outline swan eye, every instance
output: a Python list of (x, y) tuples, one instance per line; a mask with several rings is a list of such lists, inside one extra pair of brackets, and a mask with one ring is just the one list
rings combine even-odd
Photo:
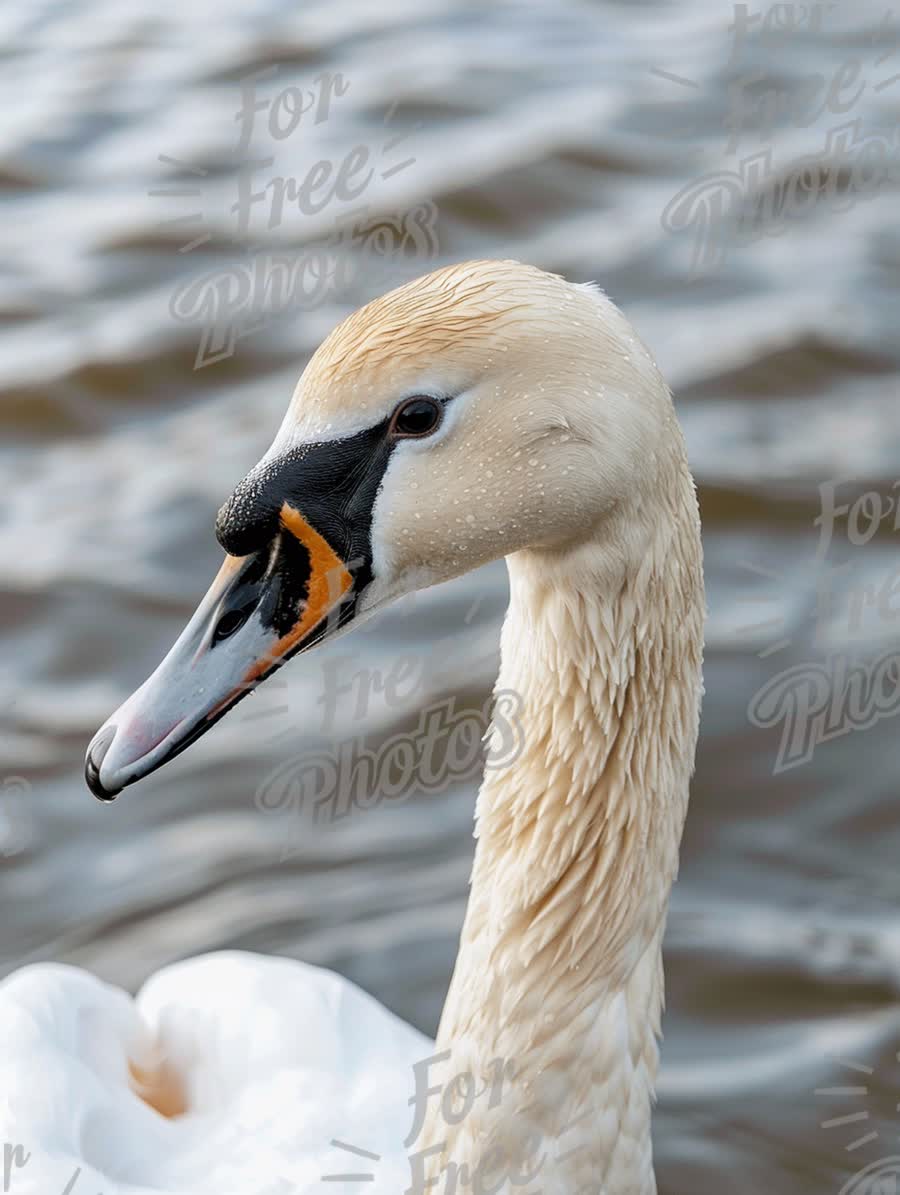
[(390, 426), (390, 432), (396, 437), (412, 438), (428, 436), (440, 425), (443, 413), (443, 406), (439, 401), (429, 397), (414, 397), (403, 402), (395, 411)]

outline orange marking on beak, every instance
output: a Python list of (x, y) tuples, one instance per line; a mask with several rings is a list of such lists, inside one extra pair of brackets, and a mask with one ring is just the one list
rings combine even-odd
[(301, 641), (334, 607), (353, 584), (353, 579), (347, 568), (324, 538), (316, 532), (297, 510), (285, 502), (280, 513), (281, 526), (307, 548), (310, 561), (310, 574), (307, 600), (300, 618), (291, 630), (273, 645), (272, 649), (252, 667), (245, 678), (245, 684), (258, 680), (267, 670), (273, 661), (280, 658)]

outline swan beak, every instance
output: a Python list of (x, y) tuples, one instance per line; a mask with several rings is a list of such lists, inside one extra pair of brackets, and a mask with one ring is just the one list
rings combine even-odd
[(192, 744), (241, 699), (295, 653), (317, 641), (353, 617), (356, 595), (350, 567), (299, 512), (286, 502), (281, 507), (276, 535), (263, 551), (245, 557), (227, 556), (214, 582), (177, 642), (151, 677), (116, 711), (94, 738), (86, 755), (85, 774), (87, 785), (97, 798), (109, 802), (126, 786), (151, 773)]

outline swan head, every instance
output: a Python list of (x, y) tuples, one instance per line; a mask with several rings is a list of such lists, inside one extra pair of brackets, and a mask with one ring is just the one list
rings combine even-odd
[(666, 443), (680, 441), (669, 394), (649, 355), (617, 308), (592, 286), (578, 285), (515, 261), (480, 261), (447, 267), (401, 287), (358, 310), (334, 330), (307, 364), (275, 442), (220, 510), (215, 530), (226, 555), (222, 568), (182, 635), (157, 670), (99, 731), (88, 750), (85, 777), (96, 797), (109, 799), (186, 748), (282, 663), (404, 594), (460, 575), (494, 558), (527, 551), (547, 553), (548, 567), (560, 567), (568, 548), (596, 535), (613, 512), (650, 510)]

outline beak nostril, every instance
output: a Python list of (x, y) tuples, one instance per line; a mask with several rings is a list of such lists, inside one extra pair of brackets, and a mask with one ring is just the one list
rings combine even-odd
[(85, 779), (88, 787), (97, 799), (106, 802), (112, 802), (121, 790), (108, 790), (104, 788), (100, 780), (100, 767), (115, 737), (116, 727), (112, 725), (105, 728), (94, 740), (88, 748), (85, 765)]
[(246, 622), (254, 606), (247, 606), (241, 609), (226, 612), (220, 619), (215, 628), (212, 639), (212, 644), (214, 645), (234, 635)]

